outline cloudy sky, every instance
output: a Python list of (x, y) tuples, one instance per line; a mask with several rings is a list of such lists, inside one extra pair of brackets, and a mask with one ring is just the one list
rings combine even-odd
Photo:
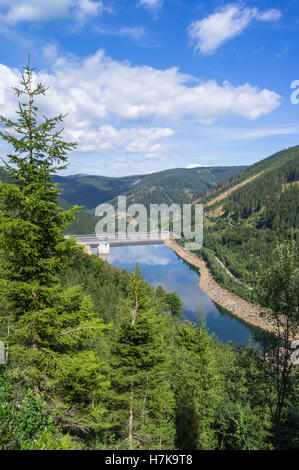
[[(49, 116), (62, 112), (69, 114), (65, 121), (65, 138), (79, 142), (77, 150), (70, 155), (70, 166), (63, 174), (85, 173), (112, 176), (147, 173), (168, 168), (180, 167), (251, 164), (279, 150), (299, 143), (299, 106), (291, 103), (291, 94), (296, 98), (296, 88), (291, 88), (291, 83), (299, 79), (298, 58), (299, 0), (263, 0), (235, 2), (215, 0), (0, 0), (0, 113), (13, 118), (16, 107), (16, 100), (11, 89), (18, 81), (22, 67), (31, 53), (31, 62), (36, 68), (36, 79), (50, 87), (47, 96), (39, 101), (40, 109)], [(1, 157), (5, 155), (6, 147), (0, 142)]]

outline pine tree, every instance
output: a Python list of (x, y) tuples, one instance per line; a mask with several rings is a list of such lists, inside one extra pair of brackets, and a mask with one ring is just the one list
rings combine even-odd
[(8, 326), (7, 342), (9, 350), (9, 361), (6, 374), (19, 386), (24, 385), (46, 395), (49, 404), (56, 409), (56, 414), (65, 425), (74, 429), (100, 426), (102, 407), (99, 400), (101, 387), (106, 388), (107, 384), (101, 373), (101, 365), (96, 355), (87, 348), (89, 339), (106, 328), (93, 312), (90, 299), (83, 295), (79, 286), (65, 291), (60, 281), (60, 276), (71, 258), (76, 256), (79, 249), (73, 241), (64, 239), (62, 234), (64, 229), (73, 219), (75, 210), (63, 211), (56, 205), (59, 192), (51, 176), (67, 166), (67, 153), (75, 147), (75, 143), (68, 143), (63, 140), (61, 127), (64, 116), (60, 115), (52, 118), (41, 116), (35, 102), (37, 96), (46, 94), (46, 88), (41, 84), (34, 85), (34, 72), (29, 63), (24, 69), (19, 88), (15, 88), (15, 93), (20, 99), (16, 122), (0, 116), (1, 123), (7, 128), (0, 132), (2, 139), (14, 149), (8, 154), (4, 165), (12, 183), (0, 183), (0, 303), (7, 306), (1, 313), (3, 324)]
[(193, 324), (187, 320), (177, 326), (177, 351), (174, 357), (175, 363), (176, 405), (176, 426), (177, 430), (176, 441), (178, 448), (183, 449), (212, 449), (215, 445), (213, 426), (215, 409), (220, 399), (219, 390), (218, 378), (213, 355), (211, 341), (205, 328), (204, 318), (201, 318), (199, 324)]
[(155, 305), (154, 291), (143, 281), (138, 264), (132, 275), (131, 281), (128, 287), (129, 309), (122, 322), (117, 328), (113, 340), (111, 349), (112, 357), (111, 363), (112, 367), (110, 402), (112, 421), (112, 426), (118, 437), (127, 440), (131, 448), (156, 448), (163, 449), (173, 447), (174, 437), (174, 426), (173, 417), (174, 399), (169, 377), (170, 363), (165, 332), (168, 326), (166, 317), (159, 308), (159, 302)]

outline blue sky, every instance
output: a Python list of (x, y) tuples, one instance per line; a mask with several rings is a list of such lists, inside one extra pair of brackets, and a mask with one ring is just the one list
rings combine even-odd
[[(78, 142), (78, 150), (70, 155), (70, 165), (64, 174), (85, 173), (112, 176), (146, 173), (177, 167), (251, 164), (281, 149), (298, 144), (299, 123), (298, 118), (299, 106), (291, 103), (291, 83), (299, 78), (298, 62), (299, 36), (299, 1), (257, 0), (244, 2), (176, 0), (0, 0), (0, 85), (0, 113), (13, 117), (16, 102), (11, 90), (29, 53), (36, 68), (36, 79), (50, 86), (49, 94), (39, 102), (42, 111), (50, 115), (62, 112), (69, 114), (65, 121), (65, 137)], [(4, 144), (0, 145), (2, 157), (7, 150)]]

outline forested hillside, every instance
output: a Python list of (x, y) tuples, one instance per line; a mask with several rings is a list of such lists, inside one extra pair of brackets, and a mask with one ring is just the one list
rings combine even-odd
[(95, 209), (100, 204), (128, 191), (137, 183), (143, 179), (145, 175), (140, 176), (118, 177), (106, 177), (94, 175), (76, 175), (64, 177), (56, 175), (54, 178), (54, 182), (58, 183), (61, 190), (61, 197), (72, 205), (78, 205), (82, 206), (86, 209)]
[[(204, 319), (197, 325), (179, 321), (180, 310), (176, 296), (159, 287), (155, 289), (144, 282), (137, 267), (134, 273), (118, 269), (95, 257), (86, 255), (79, 250), (60, 278), (69, 315), (79, 302), (88, 301), (95, 315), (103, 320), (102, 332), (94, 334), (80, 346), (70, 337), (72, 347), (67, 351), (67, 343), (61, 343), (58, 349), (51, 347), (51, 329), (47, 334), (47, 352), (54, 357), (42, 366), (47, 381), (39, 382), (39, 395), (34, 394), (35, 375), (23, 375), (22, 380), (16, 380), (17, 363), (11, 362), (5, 372), (0, 389), (0, 448), (5, 449), (161, 449), (218, 449), (225, 450), (272, 449), (272, 409), (276, 401), (275, 381), (270, 368), (255, 348), (241, 348), (223, 344), (213, 339), (204, 328)], [(295, 382), (288, 391), (288, 401), (282, 416), (283, 430), (279, 436), (279, 449), (296, 449), (299, 445), (298, 400)], [(5, 323), (0, 336), (6, 338)], [(134, 399), (132, 403), (132, 382), (134, 389)], [(133, 409), (133, 422), (130, 418)]]
[[(135, 203), (143, 204), (147, 207), (151, 204), (169, 204), (176, 203), (180, 204), (189, 203), (209, 188), (215, 187), (220, 182), (240, 172), (244, 167), (218, 167), (190, 169), (178, 169), (168, 170), (150, 175), (110, 178), (99, 176), (77, 175), (66, 177), (54, 175), (53, 180), (58, 186), (60, 190), (59, 206), (63, 209), (70, 209), (74, 204), (83, 207), (75, 216), (75, 220), (65, 229), (67, 234), (89, 234), (94, 232), (97, 220), (94, 216), (94, 210), (97, 205), (104, 202), (117, 206), (117, 195), (127, 195), (127, 205)], [(9, 178), (5, 169), (0, 167), (0, 181), (9, 182)]]
[[(186, 169), (172, 169), (146, 176), (130, 191), (125, 194), (127, 197), (127, 204), (133, 204), (137, 203), (145, 205), (147, 208), (151, 204), (166, 204), (170, 205), (174, 203), (181, 204), (185, 204), (190, 203), (209, 188), (215, 187), (222, 181), (240, 172), (244, 167), (218, 167)], [(110, 203), (117, 206), (117, 200), (113, 199)]]
[[(199, 449), (240, 450), (299, 449), (298, 371), (291, 361), (290, 341), (298, 325), (298, 254), (293, 243), (278, 248), (269, 268), (260, 272), (259, 290), (262, 303), (271, 309), (283, 334), (274, 338), (261, 334), (260, 348), (224, 345), (209, 335), (202, 316), (196, 325), (181, 319), (182, 306), (177, 294), (168, 292), (159, 286), (154, 288), (145, 282), (138, 266), (130, 273), (112, 266), (100, 259), (83, 253), (73, 240), (64, 238), (65, 229), (74, 219), (76, 209), (62, 210), (53, 176), (67, 164), (67, 155), (77, 144), (64, 141), (60, 132), (55, 132), (63, 120), (62, 114), (49, 119), (39, 115), (34, 98), (47, 92), (42, 84), (33, 85), (33, 70), (29, 63), (24, 69), (16, 96), (25, 95), (19, 105), (16, 121), (0, 117), (5, 130), (0, 136), (13, 149), (7, 157), (7, 172), (0, 184), (0, 414), (0, 450), (120, 450), (165, 449), (189, 451)], [(242, 211), (234, 212), (239, 203), (229, 200), (232, 204), (224, 208), (232, 224), (242, 222)], [(279, 172), (283, 185), (294, 183), (293, 165)], [(249, 204), (250, 214), (256, 214), (254, 205)], [(292, 220), (285, 218), (287, 231)]]
[(237, 174), (245, 167), (238, 166), (234, 167), (220, 167), (185, 169), (177, 169), (167, 170), (147, 175), (131, 176), (127, 177), (111, 178), (99, 176), (77, 175), (67, 177), (55, 176), (54, 181), (58, 183), (61, 190), (61, 197), (70, 203), (84, 206), (85, 209), (95, 209), (100, 203), (107, 202), (117, 205), (117, 196), (122, 195), (126, 195), (128, 200), (128, 204), (139, 203), (146, 205), (163, 203), (170, 204), (174, 202), (179, 204), (191, 202), (196, 197), (203, 193), (208, 188), (215, 187), (218, 183), (233, 175)]
[[(237, 177), (234, 182), (230, 182), (201, 200), (205, 208), (204, 243), (202, 254), (207, 259), (216, 278), (221, 284), (248, 298), (256, 298), (256, 272), (259, 262), (265, 266), (270, 265), (275, 257), (274, 249), (279, 244), (291, 240), (295, 240), (298, 248), (299, 236), (299, 146), (280, 152), (248, 168)], [(240, 282), (236, 283), (224, 270), (217, 261), (217, 257)], [(245, 286), (253, 286), (253, 291), (249, 289)]]
[(205, 194), (201, 196), (200, 201), (206, 203), (211, 203), (218, 195), (222, 195), (231, 190), (232, 188), (236, 188), (236, 184), (246, 184), (249, 179), (257, 177), (261, 175), (265, 171), (269, 172), (278, 168), (298, 154), (299, 146), (295, 146), (287, 149), (282, 150), (268, 157), (261, 160), (254, 164), (247, 167), (237, 174), (219, 184), (216, 188), (212, 188), (212, 190), (208, 190)]
[[(70, 235), (75, 234), (77, 235), (82, 234), (93, 234), (95, 231), (95, 227), (98, 219), (94, 216), (86, 211), (82, 207), (75, 215), (74, 219), (65, 229), (65, 233)], [(59, 207), (64, 210), (69, 210), (74, 206), (66, 201), (59, 197), (58, 200)]]

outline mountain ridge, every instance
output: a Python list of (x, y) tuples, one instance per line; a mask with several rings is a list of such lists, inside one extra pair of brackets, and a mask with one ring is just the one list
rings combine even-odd
[[(218, 283), (245, 298), (251, 300), (255, 300), (256, 272), (259, 264), (269, 266), (274, 258), (277, 245), (286, 243), (293, 239), (299, 250), (299, 146), (295, 146), (276, 153), (247, 168), (234, 178), (234, 181), (227, 181), (209, 194), (205, 194), (197, 201), (204, 204), (204, 242), (203, 247), (198, 254), (204, 258)], [(237, 282), (225, 273), (225, 268), (236, 278)]]
[(169, 204), (174, 203), (190, 203), (195, 196), (198, 196), (207, 189), (213, 187), (230, 176), (239, 173), (245, 166), (218, 166), (216, 167), (200, 167), (192, 169), (178, 168), (166, 170), (149, 174), (120, 177), (106, 177), (98, 175), (70, 175), (66, 177), (60, 176), (55, 176), (54, 181), (58, 183), (62, 191), (60, 196), (71, 204), (78, 204), (84, 206), (87, 211), (94, 210), (100, 203), (109, 203), (116, 206), (117, 196), (122, 195), (126, 195), (128, 200), (132, 203), (140, 203), (146, 205), (153, 203), (165, 203)]

